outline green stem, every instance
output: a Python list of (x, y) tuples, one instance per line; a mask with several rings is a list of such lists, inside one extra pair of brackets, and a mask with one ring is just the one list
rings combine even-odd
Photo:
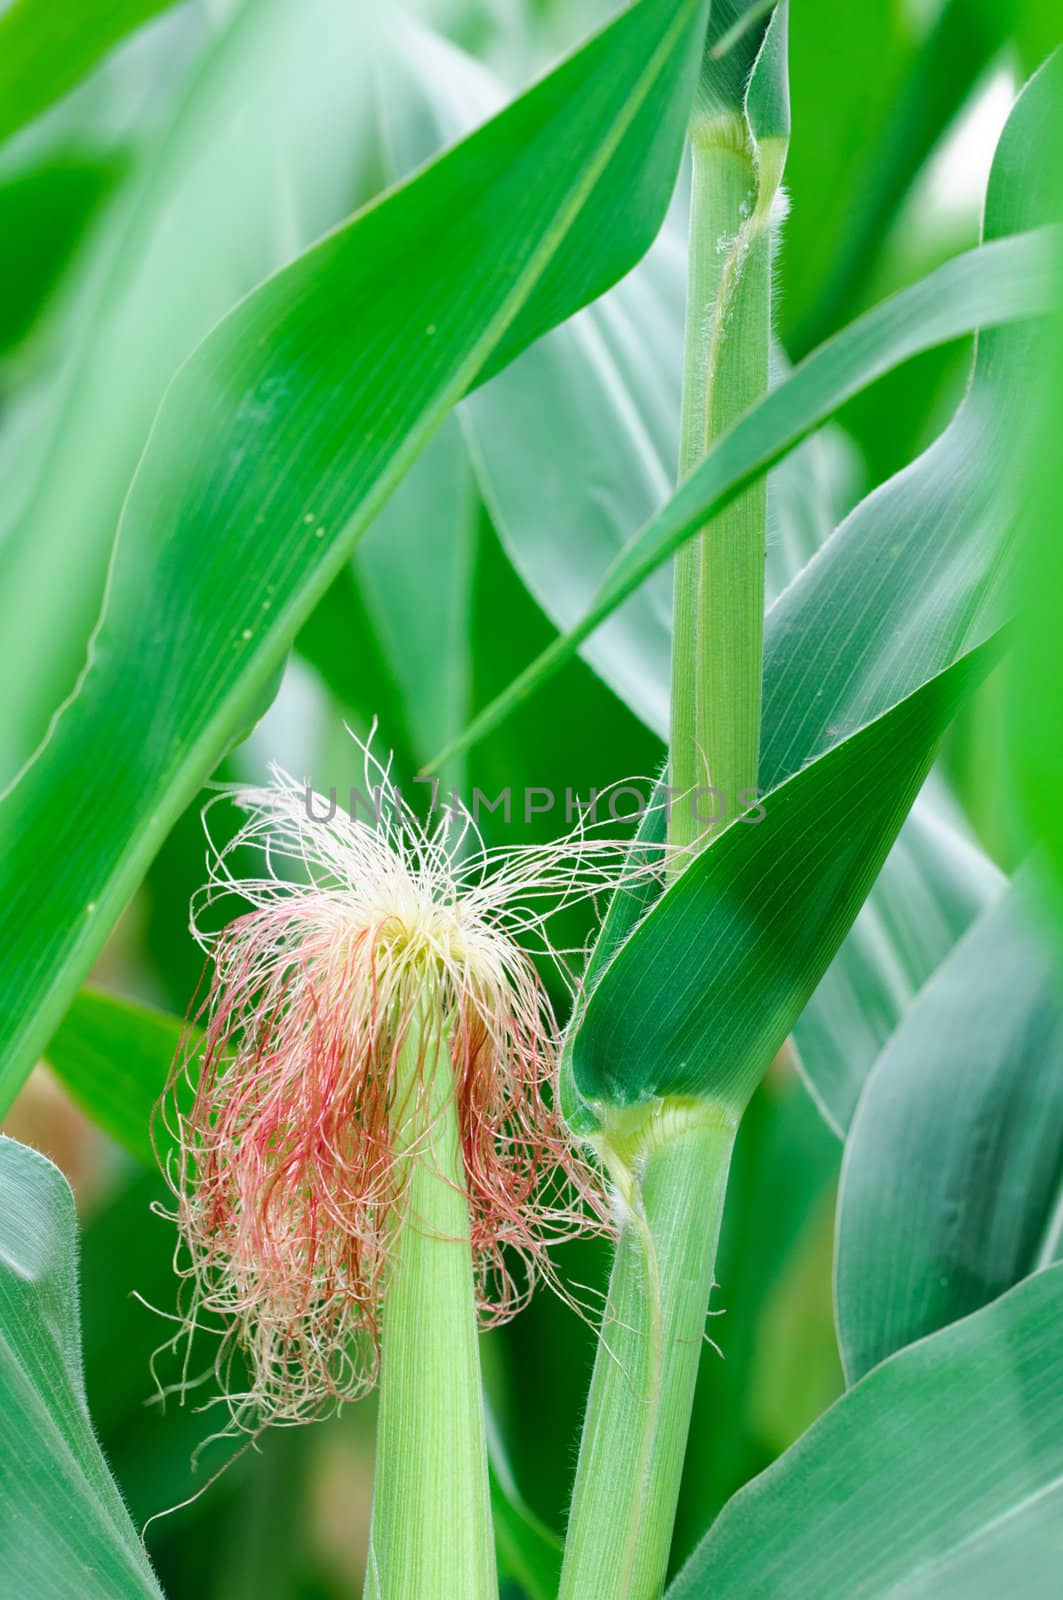
[(733, 1118), (705, 1103), (672, 1102), (617, 1118), (602, 1151), (617, 1188), (623, 1217), (583, 1431), (558, 1600), (656, 1600), (664, 1585), (734, 1133)]
[[(705, 838), (752, 803), (758, 764), (763, 640), (766, 486), (763, 477), (684, 546), (676, 555), (672, 668), (671, 783), (674, 793), (669, 829), (672, 842), (686, 845)], [(703, 457), (710, 443), (767, 389), (770, 321), (770, 233), (768, 215), (772, 195), (759, 185), (763, 173), (742, 118), (715, 118), (693, 129), (690, 261), (679, 473), (684, 477)], [(697, 789), (711, 787), (715, 795), (697, 796)]]
[[(582, 1437), (559, 1600), (658, 1600), (666, 1575), (735, 1128), (734, 1115), (708, 1102), (672, 1101), (610, 1115), (600, 1146), (617, 1191), (623, 1218)], [(752, 802), (758, 767), (763, 635), (766, 489), (761, 480), (683, 547), (676, 559), (672, 687), (670, 841), (684, 846), (705, 841)], [(770, 213), (786, 146), (780, 139), (754, 147), (744, 116), (703, 118), (693, 129), (692, 211), (680, 474), (689, 473), (718, 435), (767, 389), (770, 327)]]
[(427, 1012), (409, 1031), (400, 1054), (393, 1120), (394, 1138), (408, 1165), (383, 1310), (382, 1353), (375, 1479), (366, 1600), (496, 1600), (497, 1590), (468, 1209), (452, 1073), (444, 1028)]

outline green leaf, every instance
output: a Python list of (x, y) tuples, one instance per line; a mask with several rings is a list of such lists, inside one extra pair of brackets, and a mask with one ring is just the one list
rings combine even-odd
[[(913, 463), (861, 503), (836, 532), (821, 561), (810, 563), (772, 609), (766, 630), (761, 785), (770, 788), (884, 705), (894, 702), (996, 626), (1014, 601), (1003, 583), (1015, 546), (1015, 478), (1036, 406), (1029, 384), (1029, 361), (1044, 331), (1031, 323), (981, 332), (970, 384), (959, 410), (942, 436)], [(1044, 144), (1051, 125), (1053, 88), (1035, 78), (1017, 101), (998, 143), (987, 191), (983, 250), (1000, 249), (1008, 235), (1058, 222), (1049, 186), (1042, 177)], [(1055, 228), (1046, 264), (1049, 310), (1059, 298), (1060, 234)], [(849, 335), (843, 333), (824, 348), (837, 348)]]
[[(437, 762), (484, 735), (530, 695), (687, 539), (776, 461), (829, 417), (849, 398), (912, 355), (980, 327), (1027, 318), (1050, 309), (1055, 299), (1054, 232), (1035, 230), (1029, 234), (990, 243), (949, 262), (921, 282), (884, 302), (808, 357), (794, 372), (723, 434), (661, 512), (631, 542), (614, 565), (581, 621), (558, 639), (510, 687), (475, 718), (459, 742), (436, 758)], [(970, 433), (968, 413), (963, 422), (965, 445), (958, 436), (948, 441), (950, 451), (969, 460)], [(810, 583), (834, 583), (822, 562)], [(765, 678), (773, 666), (768, 632)], [(997, 449), (993, 451), (994, 482), (1000, 473)], [(809, 645), (822, 645), (823, 635), (817, 628)], [(787, 614), (798, 602), (785, 596)], [(765, 697), (765, 725), (769, 732), (769, 708)], [(869, 636), (861, 631), (855, 642), (865, 644)]]
[[(332, 234), (245, 300), (212, 333), (171, 384), (123, 512), (104, 610), (78, 690), (60, 714), (41, 757), (27, 767), (0, 808), (5, 962), (0, 993), (4, 1105), (11, 1097), (164, 835), (248, 716), (260, 689), (373, 516), (461, 394), (625, 271), (653, 239), (674, 180), (700, 43), (701, 0), (641, 0), (494, 120), (413, 180)], [(60, 859), (64, 870), (39, 877), (37, 864)], [(78, 806), (70, 807), (68, 785), (77, 781)]]
[(28, 333), (59, 285), (87, 230), (121, 175), (123, 164), (120, 154), (105, 157), (56, 151), (0, 179), (0, 235), (18, 242), (18, 248), (6, 250), (0, 263), (0, 355), (5, 356)]
[(47, 1600), (141, 1600), (145, 1596), (161, 1600), (161, 1592), (94, 1435), (85, 1400), (77, 1309), (76, 1224), (73, 1197), (60, 1171), (36, 1152), (0, 1135), (0, 1441), (5, 1466), (0, 1541), (4, 1554), (4, 1592)]
[[(680, 229), (669, 221), (644, 261), (608, 295), (542, 340), (461, 404), (461, 412), (480, 486), (512, 561), (548, 616), (561, 628), (575, 623), (619, 550), (669, 495), (678, 435), (685, 259)], [(867, 1072), (906, 1004), (1001, 880), (984, 859), (924, 806), (917, 806), (854, 929), (794, 1030), (804, 1070), (832, 1127), (846, 1124)], [(403, 28), (380, 103), (393, 173), (406, 172), (496, 104), (500, 91), (480, 65), (422, 28)], [(662, 567), (585, 644), (582, 652), (631, 708), (663, 736), (667, 728), (671, 611), (670, 574)], [(824, 436), (806, 441), (769, 474), (768, 590), (773, 599), (792, 581), (834, 528), (840, 440)], [(417, 469), (392, 504), (413, 487)]]
[[(773, 0), (716, 0), (709, 15), (694, 118), (698, 120), (746, 116), (746, 98), (759, 74), (760, 103), (769, 122), (778, 122), (788, 109), (786, 89), (786, 3), (777, 6)], [(767, 52), (767, 61), (760, 61), (766, 34), (778, 17), (780, 21), (774, 40), (784, 46), (781, 61), (774, 49)]]
[[(920, 37), (887, 0), (874, 0), (840, 20), (837, 7), (826, 4), (808, 13), (794, 39), (794, 78), (799, 124), (787, 175), (794, 199), (784, 258), (784, 314), (793, 330), (787, 345), (801, 356), (841, 326), (865, 300), (879, 256), (911, 187), (1006, 40), (1014, 9), (995, 0), (946, 0)], [(829, 95), (830, 117), (820, 114), (824, 96)]]
[[(209, 43), (177, 108), (130, 174), (79, 268), (60, 343), (58, 368), (21, 387), (4, 428), (24, 427), (40, 458), (26, 502), (9, 496), (0, 510), (0, 675), (6, 686), (0, 726), (0, 782), (6, 782), (43, 737), (57, 705), (70, 691), (85, 662), (87, 642), (100, 610), (116, 526), (159, 402), (179, 365), (239, 298), (350, 211), (363, 149), (365, 21), (359, 8), (334, 0), (307, 0), (295, 9), (282, 0), (258, 0), (242, 7)], [(189, 240), (195, 240), (197, 270), (188, 271)], [(329, 128), (328, 159), (322, 159), (320, 130)], [(241, 227), (232, 228), (234, 206), (240, 210)]]
[[(754, 0), (754, 4), (746, 9), (748, 17), (763, 13), (767, 21), (745, 89), (744, 108), (750, 131), (757, 146), (762, 149), (766, 142), (774, 140), (788, 144), (791, 132), (791, 118), (788, 62), (789, 0), (781, 0), (768, 15), (766, 7)], [(749, 32), (757, 32), (755, 25)]]
[(163, 1092), (171, 1065), (183, 1043), (186, 1050), (193, 1051), (198, 1034), (177, 1018), (92, 989), (81, 990), (43, 1053), (47, 1061), (88, 1116), (130, 1153), (150, 1167), (163, 1158), (171, 1141), (161, 1120), (151, 1127), (152, 1110)]
[(697, 1096), (740, 1114), (762, 1074), (786, 1038), (853, 922), (929, 769), (937, 742), (954, 711), (1000, 652), (997, 640), (971, 652), (891, 710), (765, 796), (762, 816), (739, 819), (677, 875), (604, 969), (565, 1051), (566, 1112), (577, 1126), (589, 1126), (570, 1096), (573, 1087), (595, 1119), (605, 1106), (631, 1106), (656, 1096)]
[(1063, 1266), (1033, 1276), (989, 1307), (883, 1363), (830, 1409), (782, 1458), (731, 1501), (667, 1593), (672, 1600), (886, 1600), (990, 1600), (1019, 1593), (1027, 1600), (1048, 1600), (1058, 1592), (1063, 1502)]
[(829, 1125), (843, 1136), (869, 1073), (915, 997), (977, 917), (999, 894), (1005, 881), (1002, 874), (963, 834), (940, 814), (940, 804), (919, 798), (846, 941), (793, 1029), (802, 1074)]
[[(1059, 798), (1063, 790), (1063, 730), (1058, 713), (1063, 686), (1063, 638), (1056, 601), (1063, 579), (1063, 542), (1057, 537), (1063, 518), (1063, 459), (1059, 449), (1063, 430), (1063, 305), (1046, 329), (1042, 345), (1028, 366), (1028, 380), (1037, 406), (1023, 487), (1022, 545), (1017, 589), (1023, 621), (1009, 693), (1010, 750), (1024, 812), (1043, 843), (1055, 879), (1057, 921), (1063, 924), (1063, 810)], [(1058, 50), (1034, 80), (1055, 119), (1049, 126), (1044, 149), (1058, 149), (1063, 138), (1063, 53)], [(1057, 161), (1045, 160), (1038, 175), (1040, 184), (1054, 190), (1050, 203), (1063, 214), (1063, 169)], [(1058, 33), (1059, 15), (1052, 11), (1052, 25)]]
[(1025, 872), (976, 923), (919, 996), (870, 1075), (847, 1142), (838, 1212), (836, 1298), (839, 1339), (847, 1374), (854, 1380), (891, 1353), (977, 1309), (1056, 1257), (1063, 1245), (1063, 1004), (1058, 970), (1038, 938), (1030, 879)]
[(745, 114), (747, 93), (752, 85), (767, 32), (777, 15), (781, 14), (781, 26), (775, 34), (783, 43), (782, 72), (778, 71), (780, 60), (772, 50), (761, 76), (760, 89), (768, 121), (777, 120), (787, 102), (785, 67), (785, 5), (763, 4), (761, 0), (714, 0), (705, 42), (705, 50), (696, 98), (695, 118), (705, 120)]
[(120, 40), (153, 17), (169, 9), (176, 0), (93, 0), (13, 0), (0, 17), (0, 140), (5, 139), (73, 88)]

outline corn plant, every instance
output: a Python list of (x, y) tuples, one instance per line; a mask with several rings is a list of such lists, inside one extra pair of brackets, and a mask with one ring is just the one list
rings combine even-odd
[(0, 203), (9, 243), (0, 331), (0, 446), (6, 469), (0, 588), (0, 1113), (0, 1597), (369, 1597), (373, 1600), (833, 1600), (1056, 1595), (1063, 1556), (1063, 1044), (1058, 620), (1063, 344), (1063, 63), (1055, 8), (1031, 0), (803, 6), (784, 0), (632, 0), (621, 6), (439, 4), (391, 14), (343, 0), (14, 1), (0, 12)]

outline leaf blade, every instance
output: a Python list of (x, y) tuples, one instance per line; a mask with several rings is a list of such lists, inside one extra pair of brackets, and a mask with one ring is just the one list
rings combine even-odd
[[(285, 647), (407, 466), (466, 387), (630, 263), (650, 241), (675, 174), (700, 40), (701, 0), (640, 0), (557, 70), (448, 155), (326, 239), (241, 303), (187, 362), (168, 392), (125, 507), (103, 615), (76, 691), (53, 724), (52, 736), (0, 805), (5, 870), (11, 886), (2, 915), (10, 930), (0, 1013), (5, 1048), (0, 1104), (8, 1101), (172, 821), (254, 710), (256, 698)], [(90, 839), (75, 838), (76, 821), (61, 803), (62, 773), (79, 775), (81, 812), (95, 816)], [(634, 194), (633, 228), (607, 228), (616, 185)], [(44, 858), (62, 853), (65, 870), (41, 886), (28, 865)], [(121, 727), (121, 797), (108, 773), (114, 727)], [(608, 233), (610, 247), (588, 259), (586, 230)], [(350, 303), (371, 309), (371, 320), (339, 316)]]
[(1057, 971), (1038, 941), (1031, 879), (1024, 873), (972, 927), (912, 1006), (868, 1079), (847, 1144), (837, 1218), (836, 1300), (839, 1343), (851, 1382), (900, 1348), (972, 1312), (1045, 1263), (1045, 1237), (1063, 1197), (1063, 1003)]
[(721, 1104), (737, 1117), (843, 941), (927, 773), (938, 740), (960, 700), (977, 684), (1000, 650), (996, 640), (966, 655), (919, 691), (765, 796), (761, 821), (737, 820), (678, 874), (605, 967), (565, 1050), (565, 1072), (586, 1107), (627, 1106), (658, 1096), (694, 1096)]
[(434, 758), (433, 767), (489, 732), (540, 686), (675, 550), (760, 475), (830, 417), (848, 399), (911, 356), (979, 328), (1021, 320), (1050, 311), (1055, 299), (1054, 230), (1038, 230), (999, 240), (952, 259), (920, 283), (895, 295), (818, 349), (716, 442), (704, 459), (654, 520), (645, 526), (614, 565), (583, 619), (554, 642), (510, 687), (474, 718), (462, 737)]
[(15, 0), (0, 17), (0, 141), (34, 119), (75, 86), (125, 36), (174, 5), (177, 0), (119, 0), (107, 5), (55, 4), (53, 0)]
[(6, 1468), (0, 1536), (5, 1555), (5, 1582), (14, 1591), (56, 1600), (78, 1593), (91, 1600), (162, 1600), (162, 1595), (95, 1438), (85, 1403), (78, 1327), (74, 1205), (70, 1189), (56, 1168), (35, 1152), (0, 1135), (0, 1431)]
[(869, 1600), (902, 1594), (909, 1600), (949, 1593), (998, 1593), (996, 1588), (962, 1588), (972, 1573), (948, 1576), (951, 1563), (966, 1563), (974, 1543), (999, 1529), (998, 1568), (1010, 1554), (1012, 1571), (1025, 1555), (1023, 1594), (1048, 1597), (1058, 1581), (1059, 1523), (1034, 1546), (1025, 1540), (1019, 1516), (1050, 1499), (1056, 1504), (1063, 1481), (1063, 1267), (1041, 1272), (980, 1312), (909, 1348), (878, 1367), (824, 1415), (776, 1464), (733, 1499), (668, 1592), (668, 1600), (707, 1600), (707, 1596), (765, 1600), (784, 1591), (789, 1600)]

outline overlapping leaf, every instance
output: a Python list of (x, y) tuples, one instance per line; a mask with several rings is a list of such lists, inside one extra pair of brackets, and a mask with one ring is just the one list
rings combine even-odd
[[(585, 1101), (629, 1103), (659, 1093), (711, 1095), (739, 1110), (828, 965), (868, 890), (914, 794), (913, 781), (927, 766), (944, 722), (928, 721), (889, 776), (879, 773), (879, 797), (852, 810), (835, 798), (850, 782), (845, 743), (865, 737), (874, 751), (876, 718), (887, 749), (892, 717), (956, 670), (991, 624), (1010, 519), (999, 443), (990, 437), (989, 397), (1019, 407), (1020, 371), (1030, 334), (1013, 332), (984, 339), (971, 392), (947, 435), (926, 456), (859, 507), (773, 607), (768, 620), (761, 783), (767, 794), (767, 818), (755, 827), (738, 822), (659, 900), (599, 981), (568, 1054), (572, 1084)], [(1042, 194), (1016, 194), (1043, 131), (1046, 113), (1043, 75), (1025, 93), (1001, 141), (987, 213), (988, 231), (1041, 219)], [(632, 1007), (645, 982), (671, 993), (668, 1005)], [(802, 822), (792, 798), (799, 793), (811, 803)], [(830, 758), (837, 758), (843, 784), (835, 780)], [(772, 810), (783, 792), (790, 798), (781, 812)], [(845, 862), (845, 881), (831, 878)]]
[[(1022, 545), (1019, 591), (1024, 626), (1019, 640), (1007, 714), (1012, 734), (1009, 753), (1015, 762), (1018, 790), (1026, 815), (1044, 842), (1046, 857), (1054, 873), (1058, 900), (1063, 891), (1063, 812), (1058, 801), (1063, 788), (1063, 739), (1058, 711), (1063, 688), (1063, 631), (1059, 626), (1056, 600), (1063, 578), (1063, 543), (1057, 535), (1063, 513), (1063, 461), (1059, 446), (1063, 423), (1063, 307), (1062, 303), (1028, 369), (1028, 380), (1037, 404), (1023, 491)], [(1063, 53), (1058, 52), (1041, 74), (1055, 83), (1055, 120), (1048, 130), (1045, 148), (1057, 148), (1063, 140)], [(1054, 204), (1063, 211), (1063, 170), (1058, 162), (1047, 161), (1038, 179), (1042, 185), (1054, 186)], [(1059, 18), (1054, 14), (1051, 26), (1058, 32)]]
[[(399, 478), (463, 391), (620, 275), (653, 240), (674, 180), (700, 46), (703, 8), (698, 0), (641, 0), (505, 112), (403, 188), (334, 233), (240, 304), (186, 364), (168, 393), (124, 509), (105, 606), (77, 692), (1, 809), (5, 965), (0, 1002), (5, 1102), (10, 1098), (172, 821), (248, 718), (285, 648)], [(58, 865), (44, 880), (36, 869), (45, 857)]]
[(803, 1073), (826, 1120), (842, 1136), (848, 1126), (867, 1076), (910, 1004), (969, 927), (1000, 893), (1006, 879), (942, 812), (941, 802), (932, 795), (918, 799), (850, 934), (795, 1025), (793, 1035)]
[(75, 86), (121, 39), (153, 17), (170, 8), (177, 0), (117, 0), (105, 5), (80, 3), (76, 0), (13, 0), (0, 17), (0, 139), (6, 138)]
[(955, 1600), (1022, 1594), (1025, 1600), (1048, 1600), (1058, 1592), (1063, 1481), (1063, 1266), (1033, 1276), (992, 1305), (892, 1358), (870, 1374), (822, 1417), (778, 1462), (732, 1500), (667, 1593), (670, 1600), (875, 1600)]
[[(629, 544), (613, 566), (582, 620), (552, 644), (532, 665), (474, 719), (460, 741), (437, 758), (437, 762), (485, 734), (527, 698), (596, 631), (687, 538), (855, 394), (916, 353), (980, 328), (1027, 319), (1055, 305), (1057, 233), (1039, 229), (990, 243), (953, 260), (910, 289), (895, 295), (823, 346), (721, 436), (661, 513)], [(976, 399), (958, 424), (970, 445), (972, 412), (985, 413)], [(952, 437), (949, 448), (967, 457), (957, 437)], [(767, 658), (766, 672), (778, 665)]]
[(1023, 1277), (1057, 1257), (1063, 1244), (1063, 1000), (1059, 972), (1037, 931), (1032, 884), (1023, 874), (977, 922), (916, 1000), (870, 1076), (848, 1139), (838, 1213), (836, 1306), (840, 1344), (847, 1372), (855, 1380), (886, 1356), (989, 1302)]
[[(295, 9), (281, 0), (245, 5), (209, 42), (176, 109), (131, 175), (92, 243), (65, 319), (59, 368), (26, 385), (5, 417), (7, 434), (29, 434), (11, 469), (32, 476), (27, 492), (9, 494), (0, 510), (0, 674), (7, 685), (0, 720), (0, 785), (6, 784), (43, 735), (56, 706), (74, 685), (99, 610), (118, 519), (161, 396), (180, 363), (238, 299), (350, 211), (364, 154), (366, 21), (360, 9), (337, 0), (310, 0)], [(196, 271), (189, 271), (187, 251), (196, 240)]]
[[(676, 453), (685, 289), (680, 222), (671, 220), (645, 260), (610, 294), (529, 350), (461, 407), (482, 491), (516, 567), (548, 615), (562, 629), (574, 623), (622, 546), (666, 499)], [(844, 1126), (869, 1068), (904, 1007), (986, 900), (1000, 877), (958, 833), (923, 805), (905, 829), (852, 934), (796, 1027), (803, 1065), (833, 1126)], [(499, 93), (484, 70), (460, 52), (421, 29), (404, 29), (382, 108), (394, 169), (404, 172), (494, 105)], [(600, 673), (640, 716), (663, 735), (667, 727), (670, 632), (670, 574), (663, 566), (581, 648)], [(844, 462), (837, 439), (810, 438), (769, 474), (768, 594), (774, 601), (832, 532), (844, 486), (834, 486)]]
[[(460, 411), (479, 485), (509, 556), (545, 613), (561, 628), (577, 621), (621, 547), (667, 499), (673, 485), (678, 442), (686, 268), (684, 228), (675, 208), (646, 258), (607, 295), (539, 342), (463, 402)], [(502, 90), (481, 65), (429, 31), (408, 24), (399, 28), (380, 100), (390, 171), (402, 177), (496, 109)], [(663, 567), (584, 645), (582, 653), (631, 708), (662, 736), (666, 733), (671, 613), (671, 574)], [(837, 498), (828, 478), (841, 454), (840, 442), (809, 440), (769, 476), (769, 590), (773, 596), (794, 576), (832, 527)]]
[(843, 940), (885, 859), (932, 761), (935, 746), (957, 706), (979, 681), (999, 651), (991, 640), (769, 794), (760, 820), (739, 819), (675, 877), (600, 975), (566, 1051), (566, 1111), (577, 1125), (592, 1123), (604, 1106), (633, 1104), (658, 1096), (700, 1096), (740, 1114), (765, 1068), (782, 1044)]
[(465, 739), (477, 738), (535, 690), (696, 528), (856, 392), (914, 353), (983, 326), (971, 384), (957, 417), (931, 449), (860, 505), (770, 612), (766, 630), (761, 785), (768, 789), (920, 683), (991, 627), (1015, 513), (1012, 474), (1035, 403), (1025, 377), (1036, 337), (1028, 318), (1057, 304), (1060, 250), (1054, 176), (1039, 159), (1053, 122), (1061, 63), (1056, 57), (1030, 83), (1010, 117), (997, 151), (986, 204), (985, 243), (878, 307), (823, 346), (724, 434), (663, 510), (633, 539), (611, 569), (588, 612), (469, 726)]
[(45, 1600), (142, 1600), (162, 1595), (93, 1432), (85, 1399), (78, 1324), (74, 1202), (68, 1185), (53, 1164), (15, 1141), (0, 1137), (0, 1476), (0, 1549), (3, 1553), (3, 1584), (6, 1594), (31, 1594)]

